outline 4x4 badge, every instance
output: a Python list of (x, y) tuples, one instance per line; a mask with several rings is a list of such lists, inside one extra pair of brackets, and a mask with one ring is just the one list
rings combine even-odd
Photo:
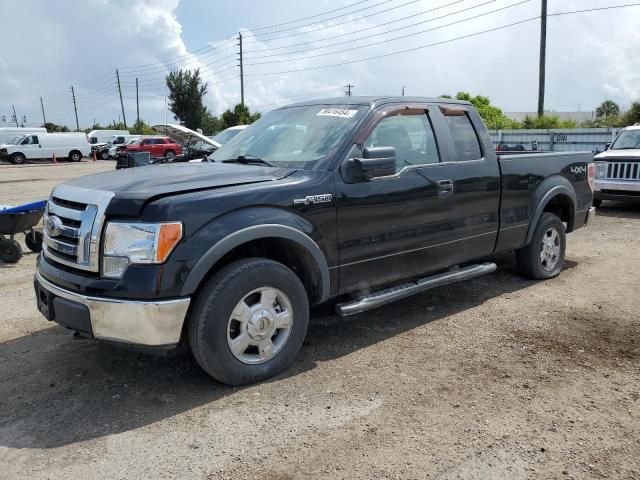
[(294, 199), (294, 205), (313, 205), (323, 203), (328, 203), (332, 201), (332, 194), (321, 194), (319, 195), (313, 195), (307, 196), (302, 199)]

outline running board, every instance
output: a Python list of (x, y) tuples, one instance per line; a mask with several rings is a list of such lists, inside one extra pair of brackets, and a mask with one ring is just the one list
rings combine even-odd
[(486, 262), (480, 265), (472, 265), (459, 269), (423, 278), (411, 283), (407, 283), (371, 293), (352, 302), (347, 303), (343, 303), (336, 305), (336, 311), (341, 316), (348, 316), (353, 315), (397, 301), (433, 288), (442, 286), (461, 281), (472, 279), (495, 271), (497, 267), (495, 263)]

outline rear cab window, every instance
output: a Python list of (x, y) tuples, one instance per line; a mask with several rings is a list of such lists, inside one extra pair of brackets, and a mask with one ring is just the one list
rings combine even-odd
[(483, 158), (482, 148), (476, 131), (469, 117), (468, 112), (465, 108), (453, 107), (444, 106), (441, 109), (447, 121), (452, 137), (456, 153), (455, 161), (463, 161), (478, 160)]

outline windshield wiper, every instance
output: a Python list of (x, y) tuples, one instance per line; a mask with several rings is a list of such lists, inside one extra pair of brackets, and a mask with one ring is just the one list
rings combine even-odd
[(274, 164), (266, 160), (249, 155), (241, 155), (234, 159), (228, 159), (222, 160), (222, 163), (231, 163), (252, 164), (256, 164), (265, 165), (271, 167), (275, 167)]

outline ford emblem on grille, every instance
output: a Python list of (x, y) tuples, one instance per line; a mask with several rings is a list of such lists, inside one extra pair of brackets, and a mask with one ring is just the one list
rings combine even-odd
[(48, 217), (45, 225), (46, 233), (51, 237), (56, 237), (60, 235), (62, 230), (63, 224), (61, 219), (54, 215)]

